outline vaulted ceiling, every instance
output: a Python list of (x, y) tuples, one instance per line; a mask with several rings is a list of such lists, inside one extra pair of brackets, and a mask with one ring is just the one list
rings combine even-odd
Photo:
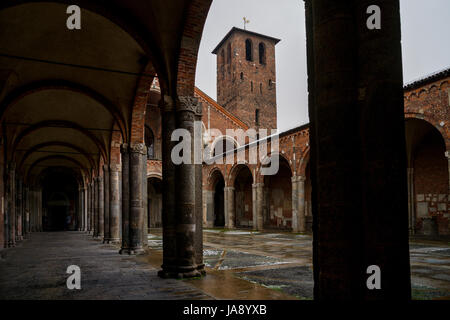
[[(158, 73), (160, 83), (172, 84), (177, 73), (180, 45), (186, 18), (186, 13), (193, 0), (152, 0), (66, 1), (62, 0), (44, 1), (5, 0), (0, 3), (0, 117), (2, 128), (1, 136), (6, 152), (6, 162), (15, 160), (19, 174), (36, 178), (47, 168), (60, 166), (77, 169), (84, 175), (98, 169), (100, 158), (109, 159), (113, 128), (118, 128), (125, 141), (130, 132), (132, 108), (139, 80), (152, 74), (143, 74), (149, 67)], [(81, 9), (81, 30), (70, 30), (66, 27), (67, 7), (76, 3)], [(210, 0), (201, 1), (209, 7)]]

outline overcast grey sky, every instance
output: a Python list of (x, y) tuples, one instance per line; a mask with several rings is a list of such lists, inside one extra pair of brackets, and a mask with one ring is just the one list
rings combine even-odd
[[(216, 100), (216, 56), (210, 53), (233, 26), (243, 28), (243, 16), (250, 20), (247, 30), (265, 34), (282, 40), (276, 47), (278, 128), (282, 131), (301, 125), (308, 122), (307, 99), (306, 42), (303, 0), (213, 0), (206, 23), (200, 48), (196, 78), (196, 86)], [(404, 81), (408, 82), (450, 66), (450, 43), (449, 39), (450, 23), (450, 0), (400, 0), (401, 8)]]

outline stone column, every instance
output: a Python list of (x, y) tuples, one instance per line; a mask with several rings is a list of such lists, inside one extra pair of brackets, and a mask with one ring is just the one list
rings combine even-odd
[(86, 185), (85, 186), (83, 190), (84, 196), (83, 198), (84, 202), (84, 229), (83, 229), (86, 233), (88, 230), (88, 222), (89, 224), (88, 217), (89, 217), (88, 212), (88, 189)]
[(80, 186), (78, 189), (78, 197), (77, 214), (77, 230), (80, 231), (82, 230), (82, 218), (82, 189)]
[(103, 169), (103, 174), (104, 172), (103, 181), (103, 192), (104, 196), (103, 197), (104, 203), (103, 208), (104, 206), (104, 243), (109, 243), (111, 238), (110, 233), (110, 181), (109, 166), (104, 164)]
[(91, 191), (91, 183), (88, 183), (87, 186), (87, 231), (89, 235), (91, 231), (91, 217), (92, 213), (91, 198), (92, 198)]
[(42, 218), (43, 209), (42, 204), (42, 190), (40, 187), (38, 190), (38, 219), (37, 224), (38, 228), (38, 232), (42, 232), (43, 231)]
[(34, 197), (34, 188), (32, 185), (29, 190), (29, 208), (30, 214), (29, 212), (30, 218), (30, 224), (29, 228), (30, 232), (34, 232), (34, 214), (35, 210)]
[(206, 275), (205, 266), (203, 259), (203, 225), (204, 221), (203, 216), (203, 209), (202, 166), (203, 137), (202, 130), (202, 105), (200, 102), (194, 112), (195, 116), (194, 135), (194, 154), (195, 176), (195, 222), (196, 226), (195, 235), (195, 252), (197, 269), (202, 275)]
[(196, 214), (195, 170), (193, 141), (194, 133), (194, 121), (195, 111), (198, 105), (198, 99), (189, 96), (187, 97), (180, 97), (176, 107), (177, 128), (183, 129), (190, 133), (191, 141), (191, 158), (186, 160), (190, 163), (182, 163), (176, 167), (177, 192), (176, 207), (177, 226), (176, 228), (177, 250), (177, 269), (178, 277), (191, 277), (199, 275), (195, 260), (195, 240), (196, 222), (195, 218)]
[(15, 163), (11, 162), (9, 165), (9, 215), (8, 219), (9, 223), (9, 232), (8, 247), (14, 247), (16, 243), (16, 197), (15, 193), (16, 189), (15, 169)]
[(143, 247), (143, 233), (144, 215), (143, 200), (142, 171), (143, 165), (142, 163), (143, 157), (146, 153), (146, 146), (142, 143), (137, 143), (130, 145), (130, 181), (129, 179), (130, 187), (130, 195), (129, 193), (130, 201), (129, 217), (130, 249), (130, 254), (141, 254), (144, 252)]
[(235, 204), (234, 200), (235, 192), (234, 193), (235, 189), (234, 187), (225, 187), (224, 190), (224, 195), (226, 203), (225, 211), (226, 217), (226, 228), (230, 229), (234, 229), (235, 227)]
[(408, 197), (408, 201), (409, 223), (409, 232), (412, 236), (415, 232), (415, 207), (414, 186), (414, 168), (408, 168), (407, 171), (407, 181)]
[(25, 208), (24, 213), (24, 235), (26, 235), (30, 233), (30, 214), (29, 195), (29, 188), (27, 185), (24, 190), (24, 204)]
[[(313, 262), (314, 276), (314, 300), (391, 300), (399, 301), (411, 299), (411, 287), (409, 262), (405, 127), (401, 48), (400, 10), (398, 0), (359, 1), (305, 0), (306, 16), (310, 134), (310, 152), (312, 187), (312, 205), (314, 220)], [(367, 268), (376, 264), (381, 270), (381, 290), (369, 290)], [(367, 14), (367, 9), (374, 3), (381, 7), (381, 29), (369, 29), (367, 22), (374, 14)]]
[(264, 229), (263, 207), (264, 197), (264, 184), (262, 183), (255, 183), (257, 184), (253, 184), (253, 194), (252, 192), (253, 200), (253, 213), (254, 211), (253, 220), (253, 228), (254, 230), (258, 230), (260, 231)]
[(204, 190), (203, 193), (203, 206), (204, 204), (203, 213), (203, 219), (206, 226), (206, 227), (210, 228), (214, 227), (214, 191), (208, 190)]
[(130, 234), (129, 229), (130, 229), (129, 225), (130, 195), (130, 179), (129, 175), (130, 167), (130, 157), (128, 144), (121, 144), (121, 153), (122, 175), (122, 241), (121, 248), (119, 252), (121, 254), (125, 254), (130, 253), (130, 245), (129, 240)]
[(146, 154), (142, 155), (142, 195), (143, 215), (143, 248), (148, 247), (148, 202), (147, 181), (147, 152), (146, 150)]
[(120, 242), (120, 221), (121, 217), (120, 198), (120, 188), (119, 181), (120, 167), (116, 164), (112, 164), (109, 171), (110, 177), (109, 181), (110, 183), (110, 198), (109, 196), (110, 204), (110, 219), (109, 223), (110, 231), (110, 243), (116, 244)]
[(94, 177), (93, 182), (93, 189), (94, 201), (93, 205), (94, 211), (94, 232), (93, 236), (96, 238), (100, 237), (99, 236), (99, 213), (98, 215), (99, 209), (99, 205), (98, 184), (98, 177)]
[(103, 241), (104, 235), (104, 187), (103, 176), (98, 176), (98, 180), (97, 185), (98, 191), (98, 238)]
[(163, 237), (163, 260), (162, 269), (157, 273), (162, 278), (177, 277), (176, 260), (177, 254), (176, 231), (176, 207), (175, 209), (177, 183), (175, 171), (175, 166), (171, 158), (171, 152), (176, 143), (171, 141), (171, 136), (176, 127), (176, 123), (173, 100), (169, 96), (165, 96), (160, 102), (160, 106), (162, 123), (162, 174), (163, 178), (162, 183), (162, 223), (163, 229), (162, 233)]
[(297, 205), (296, 228), (293, 232), (300, 232), (302, 233), (306, 231), (306, 217), (305, 194), (305, 185), (306, 177), (302, 176), (297, 176), (296, 179), (296, 183), (293, 182), (293, 187), (295, 183), (296, 184), (296, 188), (297, 196), (296, 194)]
[(23, 196), (22, 198), (23, 193), (23, 189), (22, 187), (23, 185), (21, 177), (19, 176), (16, 181), (16, 201), (17, 199), (16, 206), (16, 241), (20, 241), (23, 240)]

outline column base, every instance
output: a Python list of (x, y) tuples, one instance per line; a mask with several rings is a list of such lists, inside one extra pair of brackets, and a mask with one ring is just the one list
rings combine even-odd
[(205, 275), (197, 270), (193, 270), (189, 272), (176, 272), (163, 270), (159, 270), (161, 271), (158, 271), (158, 276), (164, 279), (186, 279), (200, 277)]
[(119, 244), (121, 243), (121, 239), (119, 238), (112, 238), (110, 239), (109, 240), (109, 244)]
[(205, 264), (200, 264), (202, 265), (197, 265), (197, 271), (200, 272), (201, 276), (206, 276)]
[(141, 255), (145, 254), (145, 250), (141, 248), (122, 248), (121, 250), (120, 248), (119, 254), (124, 255), (122, 254), (135, 255)]

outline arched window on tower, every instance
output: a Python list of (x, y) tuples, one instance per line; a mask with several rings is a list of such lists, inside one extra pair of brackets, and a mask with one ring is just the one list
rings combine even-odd
[(245, 42), (246, 48), (246, 60), (249, 61), (253, 61), (253, 54), (252, 49), (253, 51), (252, 45), (252, 41), (249, 39), (248, 38)]
[(155, 157), (154, 138), (153, 131), (147, 126), (145, 126), (145, 142), (147, 149), (147, 159), (150, 160), (154, 159)]
[(264, 43), (260, 42), (262, 43), (259, 43), (259, 63), (262, 64), (266, 64), (266, 49)]
[(243, 80), (244, 80), (244, 74), (242, 71), (240, 74), (240, 79)]
[(227, 62), (228, 64), (231, 63), (231, 43), (228, 43), (227, 48)]

